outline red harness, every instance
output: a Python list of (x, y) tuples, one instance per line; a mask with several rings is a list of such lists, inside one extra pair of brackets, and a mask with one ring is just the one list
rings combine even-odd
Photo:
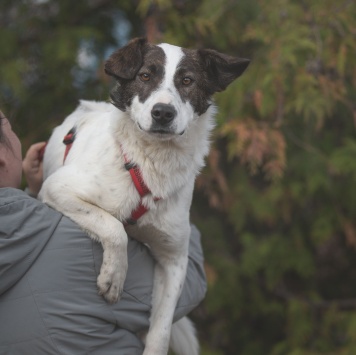
[(63, 140), (63, 143), (66, 145), (63, 160), (63, 165), (65, 161), (69, 152), (72, 147), (73, 143), (75, 139), (76, 129), (74, 126), (65, 136)]
[[(125, 153), (123, 154), (125, 163), (124, 165), (126, 170), (130, 173), (131, 177), (136, 189), (140, 196), (140, 202), (136, 209), (132, 211), (131, 216), (126, 222), (125, 225), (132, 225), (136, 224), (138, 219), (148, 211), (148, 209), (142, 202), (143, 197), (151, 193), (151, 192), (145, 183), (143, 179), (141, 171), (137, 165), (128, 159)], [(74, 126), (67, 134), (64, 138), (63, 142), (66, 146), (63, 161), (63, 165), (71, 148), (75, 139), (76, 131)], [(159, 200), (159, 198), (154, 198), (155, 202)]]
[[(136, 209), (132, 211), (131, 216), (125, 223), (131, 225), (136, 224), (137, 220), (149, 210), (142, 202), (142, 198), (147, 195), (151, 193), (151, 192), (145, 183), (143, 179), (141, 171), (137, 165), (129, 160), (124, 152), (123, 154), (125, 162), (125, 168), (130, 174), (135, 187), (138, 192), (140, 196), (140, 202)], [(154, 198), (154, 201), (158, 201), (160, 198)]]

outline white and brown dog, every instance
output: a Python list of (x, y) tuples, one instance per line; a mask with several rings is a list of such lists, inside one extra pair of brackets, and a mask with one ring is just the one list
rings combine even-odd
[[(110, 302), (117, 301), (122, 290), (127, 270), (127, 234), (149, 245), (157, 263), (155, 274), (152, 311), (144, 354), (157, 355), (166, 354), (168, 350), (173, 314), (185, 279), (190, 229), (189, 214), (195, 178), (202, 167), (209, 148), (209, 134), (213, 126), (214, 106), (210, 97), (216, 92), (221, 91), (242, 74), (249, 64), (249, 60), (228, 56), (212, 50), (189, 50), (167, 44), (151, 45), (145, 39), (137, 38), (112, 54), (105, 64), (105, 72), (116, 79), (117, 83), (111, 94), (111, 103), (83, 102), (53, 133), (48, 143), (44, 159), (45, 180), (40, 195), (40, 199), (69, 217), (78, 224), (93, 238), (101, 242), (104, 251), (103, 262), (97, 282), (100, 293)], [(75, 137), (74, 144), (65, 146), (62, 142), (63, 138), (69, 131), (69, 142)], [(190, 348), (188, 343), (187, 355), (197, 354), (199, 350)]]

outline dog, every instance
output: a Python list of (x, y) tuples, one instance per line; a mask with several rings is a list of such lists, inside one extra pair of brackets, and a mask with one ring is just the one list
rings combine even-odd
[[(146, 338), (144, 355), (167, 355), (174, 311), (184, 283), (188, 259), (188, 247), (190, 231), (189, 214), (195, 178), (204, 164), (204, 159), (209, 150), (209, 141), (216, 111), (212, 98), (213, 93), (222, 91), (245, 71), (250, 60), (229, 56), (210, 49), (191, 50), (167, 44), (153, 45), (143, 38), (136, 38), (113, 53), (105, 63), (105, 72), (116, 80), (116, 85), (110, 95), (111, 103), (82, 101), (79, 106), (53, 133), (48, 143), (44, 157), (44, 183), (39, 195), (41, 200), (69, 217), (103, 246), (103, 261), (97, 283), (99, 291), (108, 302), (117, 302), (122, 291), (127, 269), (127, 234), (149, 246), (156, 261), (150, 328)], [(192, 345), (185, 355), (197, 354), (199, 350)], [(67, 145), (62, 144), (63, 136), (67, 139)]]

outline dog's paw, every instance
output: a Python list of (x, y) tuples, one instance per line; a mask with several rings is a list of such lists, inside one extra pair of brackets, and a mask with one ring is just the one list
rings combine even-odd
[(123, 290), (123, 287), (126, 275), (126, 268), (109, 267), (108, 265), (103, 264), (101, 268), (100, 273), (97, 279), (97, 283), (99, 294), (105, 298), (107, 302), (112, 303), (116, 303), (119, 299)]

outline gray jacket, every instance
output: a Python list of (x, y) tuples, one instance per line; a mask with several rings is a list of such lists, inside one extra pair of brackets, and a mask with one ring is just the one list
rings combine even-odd
[[(0, 188), (0, 355), (82, 354), (115, 355), (142, 354), (143, 345), (135, 333), (148, 328), (151, 298), (154, 262), (146, 247), (130, 238), (128, 245), (128, 254), (129, 266), (122, 296), (118, 303), (110, 305), (97, 293), (96, 280), (102, 260), (102, 247), (84, 233), (69, 219), (19, 190), (8, 188)], [(183, 292), (176, 310), (175, 320), (186, 315), (200, 303), (206, 293), (206, 283), (199, 232), (193, 227), (190, 245), (190, 257), (187, 276)]]

